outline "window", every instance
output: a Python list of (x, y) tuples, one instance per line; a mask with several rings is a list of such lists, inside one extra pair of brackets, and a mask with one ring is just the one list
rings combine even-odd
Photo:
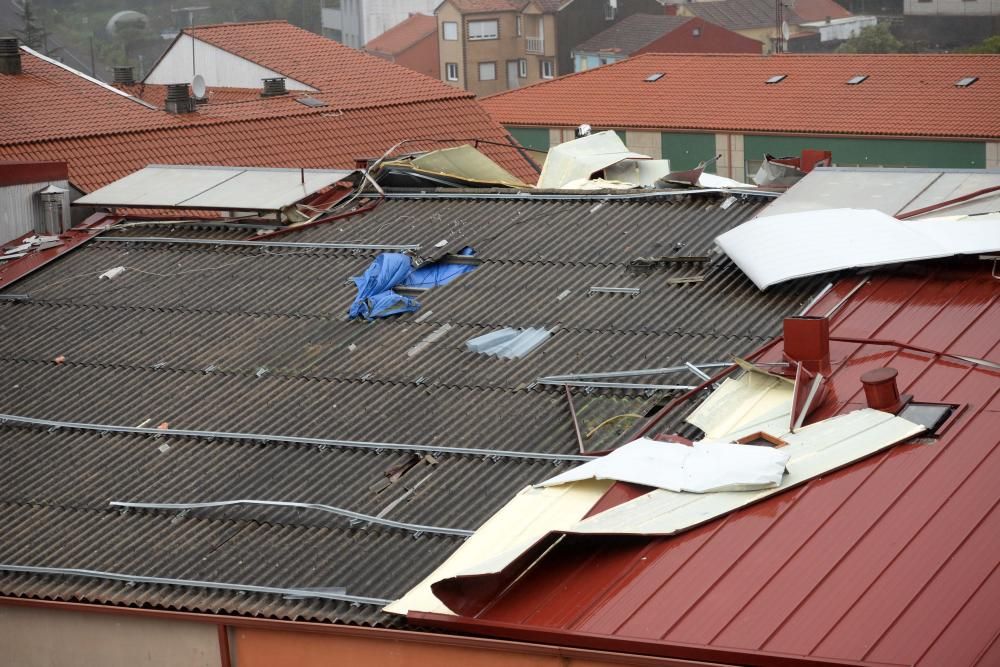
[(780, 82), (784, 80), (788, 75), (781, 74), (772, 76), (766, 80), (765, 84), (775, 84)]
[(541, 77), (545, 79), (550, 79), (554, 77), (554, 69), (552, 61), (544, 60), (540, 61)]
[(605, 19), (608, 21), (613, 21), (616, 15), (617, 3), (615, 0), (608, 0), (605, 6)]
[(527, 63), (526, 59), (520, 59), (518, 62), (518, 76), (521, 78), (527, 78)]
[(952, 404), (920, 403), (911, 402), (903, 407), (898, 416), (923, 426), (927, 429), (926, 435), (936, 436), (939, 430), (955, 411), (958, 405)]
[(496, 79), (496, 62), (481, 62), (479, 65), (479, 81), (488, 81)]
[(644, 80), (646, 82), (653, 82), (657, 81), (662, 78), (666, 74), (658, 72), (657, 73), (653, 73), (647, 76)]
[(518, 14), (516, 17), (516, 35), (521, 36), (523, 32), (522, 15)]
[(323, 36), (334, 41), (343, 42), (343, 35), (341, 29), (322, 28)]
[(869, 78), (868, 75), (856, 75), (849, 79), (847, 82), (848, 85), (857, 85)]
[(498, 35), (498, 22), (495, 18), (491, 20), (469, 21), (468, 26), (468, 40), (480, 40), (497, 39)]
[(458, 40), (458, 26), (457, 22), (442, 22), (442, 40), (453, 41)]
[(964, 88), (970, 86), (978, 80), (978, 77), (974, 76), (970, 76), (968, 77), (964, 77), (956, 82), (955, 85), (957, 87), (962, 87)]
[(447, 81), (459, 81), (458, 63), (445, 63), (445, 75)]

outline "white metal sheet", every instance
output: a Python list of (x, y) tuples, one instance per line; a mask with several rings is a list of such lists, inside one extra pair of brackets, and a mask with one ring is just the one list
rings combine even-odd
[(772, 488), (780, 484), (789, 456), (784, 450), (714, 441), (699, 441), (692, 445), (641, 438), (624, 445), (607, 455), (589, 462), (542, 482), (540, 486), (546, 487), (590, 479), (607, 479), (654, 487), (679, 492), (705, 493)]
[(755, 370), (750, 370), (738, 379), (727, 378), (698, 408), (685, 418), (687, 422), (699, 428), (710, 438), (720, 438), (738, 429), (772, 416), (776, 410), (779, 414), (790, 414), (795, 383), (788, 379)]
[(264, 169), (260, 168), (171, 165), (150, 165), (76, 200), (75, 204), (93, 206), (124, 206), (139, 207), (273, 211), (289, 206), (318, 191), (350, 176), (354, 172), (337, 170)]
[(756, 218), (716, 238), (717, 245), (762, 289), (791, 279), (858, 267), (875, 266), (968, 253), (988, 252), (1000, 249), (1000, 214), (954, 218), (939, 218), (916, 221), (901, 221), (877, 210), (865, 209), (828, 209)]
[(597, 133), (557, 145), (549, 150), (536, 187), (540, 189), (556, 189), (564, 187), (567, 183), (581, 179), (589, 179), (592, 174), (624, 160), (637, 159), (650, 159), (650, 156), (629, 151), (615, 132), (611, 130)]
[(757, 491), (704, 494), (679, 493), (658, 489), (582, 521), (566, 531), (570, 533), (668, 535), (686, 530), (750, 504), (872, 455), (923, 431), (924, 427), (887, 413), (869, 409), (862, 409), (807, 426), (794, 433), (774, 433), (788, 443), (783, 449), (791, 456), (787, 464), (788, 473), (779, 487)]

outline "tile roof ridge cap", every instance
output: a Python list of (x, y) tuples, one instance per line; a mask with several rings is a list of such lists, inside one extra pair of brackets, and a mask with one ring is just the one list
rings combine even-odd
[(569, 79), (575, 77), (601, 71), (606, 71), (612, 68), (624, 65), (640, 58), (646, 58), (650, 56), (654, 56), (671, 55), (651, 53), (638, 55), (594, 68), (577, 72), (571, 72), (552, 79), (543, 80), (530, 85), (504, 91), (478, 98), (480, 101), (493, 100), (508, 95)]
[(236, 21), (211, 24), (206, 24), (184, 27), (181, 32), (189, 34), (196, 31), (248, 26), (279, 24), (293, 25), (287, 19), (270, 19), (268, 20)]

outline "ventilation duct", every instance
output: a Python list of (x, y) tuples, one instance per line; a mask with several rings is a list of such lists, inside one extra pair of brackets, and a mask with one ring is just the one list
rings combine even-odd
[(181, 84), (168, 84), (165, 105), (165, 110), (170, 113), (178, 114), (189, 113), (195, 111), (195, 102), (190, 93), (189, 85), (186, 82)]
[(42, 216), (36, 221), (35, 230), (38, 235), (58, 235), (66, 231), (69, 227), (67, 216), (68, 208), (68, 190), (54, 185), (49, 185), (39, 193), (42, 209)]
[(273, 78), (267, 78), (263, 79), (264, 86), (260, 97), (269, 97), (285, 95), (287, 93), (286, 86), (286, 79), (283, 77), (277, 77)]
[(114, 66), (113, 71), (113, 83), (121, 85), (133, 85), (135, 82), (133, 66)]
[(5, 74), (16, 75), (22, 72), (19, 44), (18, 38), (13, 37), (0, 38), (0, 74)]

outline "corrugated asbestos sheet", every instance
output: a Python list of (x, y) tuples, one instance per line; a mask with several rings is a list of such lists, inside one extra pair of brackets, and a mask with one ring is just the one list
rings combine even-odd
[[(248, 499), (320, 503), (409, 523), (474, 530), (521, 488), (572, 466), (567, 461), (457, 453), (449, 447), (567, 455), (578, 450), (563, 388), (533, 384), (539, 376), (723, 360), (728, 353), (746, 354), (779, 332), (782, 316), (797, 312), (821, 287), (820, 279), (787, 284), (762, 293), (712, 246), (712, 238), (758, 213), (764, 202), (749, 198), (723, 209), (718, 195), (691, 195), (655, 200), (508, 198), (395, 196), (370, 213), (280, 237), (288, 242), (418, 244), (427, 257), (443, 239), (449, 249), (472, 245), (484, 262), (473, 272), (418, 297), (423, 306), (415, 313), (369, 323), (345, 319), (356, 290), (346, 280), (363, 272), (376, 253), (363, 251), (96, 240), (11, 287), (30, 300), (0, 303), (0, 412), (67, 422), (247, 433), (418, 445), (421, 453), (234, 439), (90, 431), (8, 423), (0, 428), (0, 519), (5, 527), (0, 563), (98, 570), (148, 576), (287, 588), (344, 588), (349, 595), (392, 599), (407, 591), (454, 551), (462, 537), (408, 531), (310, 510), (246, 506), (182, 511), (114, 509), (110, 500), (169, 503)], [(0, 593), (13, 595), (369, 624), (396, 623), (372, 605), (48, 575), (0, 574)], [(657, 390), (575, 389), (573, 401), (590, 450), (610, 447), (635, 420), (605, 421), (625, 413), (649, 414), (669, 396)], [(504, 360), (468, 352), (465, 340), (505, 327), (546, 327), (554, 336), (524, 358)], [(125, 231), (128, 236), (210, 237), (211, 231), (159, 226)], [(640, 378), (635, 382), (696, 384), (694, 376)], [(638, 295), (592, 292), (591, 287), (638, 288)], [(661, 258), (643, 272), (629, 269), (630, 261)], [(111, 281), (97, 275), (119, 265), (127, 270)], [(695, 262), (660, 261), (677, 255), (704, 258)]]

